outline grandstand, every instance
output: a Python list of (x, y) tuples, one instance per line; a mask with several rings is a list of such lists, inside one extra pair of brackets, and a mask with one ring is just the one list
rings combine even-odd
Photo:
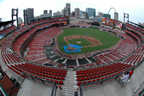
[[(71, 55), (63, 53), (58, 47), (57, 40), (57, 36), (63, 32), (63, 29), (67, 27), (67, 21), (68, 21), (66, 17), (57, 17), (53, 18), (50, 18), (43, 20), (36, 21), (29, 25), (23, 27), (17, 30), (14, 25), (10, 27), (1, 31), (0, 30), (0, 34), (6, 32), (6, 34), (11, 33), (3, 40), (0, 54), (1, 58), (1, 66), (4, 70), (9, 69), (6, 72), (9, 76), (15, 78), (22, 86), (23, 90), (27, 90), (23, 87), (29, 88), (25, 84), (29, 84), (30, 81), (34, 85), (33, 83), (43, 84), (44, 88), (50, 91), (48, 96), (96, 96), (93, 92), (96, 87), (104, 86), (106, 82), (115, 82), (115, 79), (125, 72), (127, 72), (138, 66), (142, 63), (144, 55), (144, 49), (143, 40), (144, 30), (138, 26), (132, 24), (126, 23), (126, 30), (120, 31), (119, 35), (122, 37), (116, 45), (108, 48), (87, 53), (79, 54), (71, 54)], [(117, 31), (113, 31), (113, 29), (109, 29), (111, 35), (117, 34)], [(22, 94), (29, 94), (27, 93), (23, 93), (21, 89), (17, 96), (22, 96)], [(131, 96), (123, 93), (121, 96)], [(99, 27), (99, 30), (104, 29), (104, 28)], [(34, 95), (26, 95), (27, 96), (34, 96)], [(104, 95), (96, 95), (99, 96), (106, 96)], [(109, 94), (108, 96), (114, 96)], [(37, 86), (43, 86), (41, 85), (36, 85)], [(93, 95), (88, 95), (91, 93)], [(36, 96), (41, 96), (39, 95), (35, 95)], [(43, 92), (42, 90), (39, 92)], [(121, 95), (114, 95), (119, 96)], [(140, 92), (136, 93), (137, 94)], [(101, 93), (96, 93), (99, 94)]]

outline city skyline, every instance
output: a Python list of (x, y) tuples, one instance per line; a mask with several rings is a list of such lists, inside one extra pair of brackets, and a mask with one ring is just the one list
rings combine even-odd
[[(36, 0), (38, 1), (30, 0), (22, 0), (24, 1), (16, 0), (0, 0), (0, 12), (1, 12), (4, 14), (0, 14), (0, 18), (2, 18), (2, 20), (10, 20), (11, 18), (11, 9), (14, 8), (19, 8), (19, 16), (22, 17), (23, 17), (23, 10), (26, 8), (34, 8), (34, 15), (37, 16), (41, 14), (43, 14), (43, 10), (52, 10), (53, 12), (60, 11), (64, 8), (66, 3), (70, 3), (72, 11), (74, 11), (74, 8), (80, 8), (80, 10), (86, 11), (86, 8), (95, 8), (96, 10), (96, 15), (99, 12), (107, 13), (110, 8), (113, 7), (114, 7), (119, 14), (121, 22), (122, 20), (123, 22), (123, 13), (129, 13), (130, 17), (130, 21), (139, 22), (143, 23), (144, 22), (144, 18), (143, 10), (144, 6), (142, 5), (144, 1), (139, 2), (140, 0), (135, 1), (137, 0), (129, 1), (131, 0), (123, 1), (125, 0), (117, 1), (111, 0), (107, 1), (101, 0), (96, 2), (96, 1), (91, 2), (87, 0), (81, 0), (77, 1), (71, 0), (54, 0), (47, 2), (49, 1), (43, 0)], [(113, 9), (110, 13), (112, 16), (113, 19), (113, 15), (114, 11)], [(16, 2), (18, 3), (13, 3)]]

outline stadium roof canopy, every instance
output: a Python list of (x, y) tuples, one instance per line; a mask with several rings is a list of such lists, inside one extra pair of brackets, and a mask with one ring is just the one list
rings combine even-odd
[(5, 26), (14, 22), (16, 20), (11, 21), (13, 20), (10, 21), (0, 22), (0, 27)]

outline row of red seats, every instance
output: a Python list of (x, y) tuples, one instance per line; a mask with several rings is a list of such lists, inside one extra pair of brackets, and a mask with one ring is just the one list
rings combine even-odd
[[(53, 28), (49, 28), (49, 29), (44, 30), (44, 32), (43, 31), (41, 32), (33, 38), (33, 40), (30, 42), (30, 44), (27, 46), (31, 49), (29, 49), (29, 53), (31, 50), (40, 50), (41, 48), (43, 48), (45, 41), (48, 40), (53, 37), (48, 38), (49, 37), (50, 32), (53, 32), (54, 31)], [(48, 33), (43, 35), (43, 33)], [(37, 48), (40, 48), (40, 49), (37, 49)], [(41, 36), (42, 33), (42, 36)], [(39, 35), (40, 34), (40, 35)]]
[(39, 29), (44, 28), (44, 27), (49, 25), (48, 22), (47, 24), (43, 24), (35, 27), (28, 32), (27, 33), (23, 33), (25, 34), (21, 36), (14, 42), (13, 47), (16, 52), (20, 55), (20, 49), (25, 40), (26, 40), (35, 32)]
[[(6, 48), (2, 48), (2, 53), (1, 51), (2, 56), (2, 60), (3, 60), (5, 64), (12, 64), (23, 63), (24, 62), (19, 56), (12, 52), (11, 52), (13, 50)], [(11, 51), (10, 51), (10, 50), (11, 50)]]
[[(124, 43), (119, 45), (122, 45), (116, 48), (118, 49), (113, 49), (113, 50), (107, 53), (103, 54), (102, 54), (95, 56), (96, 60), (96, 62), (98, 65), (101, 64), (108, 63), (112, 62), (116, 60), (119, 60), (124, 57), (127, 56), (134, 51), (136, 46), (131, 45), (133, 44), (129, 44), (125, 42)], [(131, 46), (133, 47), (128, 47)]]
[(78, 86), (83, 85), (94, 83), (99, 83), (105, 81), (103, 80), (107, 80), (111, 78), (112, 80), (112, 78), (115, 79), (113, 78), (122, 72), (116, 72), (111, 74), (103, 76), (102, 76), (98, 78), (92, 79), (87, 80), (79, 81), (77, 83)]
[(77, 75), (79, 76), (83, 74), (87, 74), (95, 72), (101, 72), (113, 69), (113, 68), (117, 68), (117, 66), (121, 67), (126, 66), (126, 67), (130, 67), (131, 65), (119, 63), (115, 63), (113, 64), (101, 67), (90, 69), (77, 71)]
[(126, 23), (126, 26), (129, 28), (133, 29), (135, 31), (144, 32), (144, 30), (141, 28), (140, 28), (128, 23)]
[(142, 43), (139, 37), (137, 36), (133, 33), (127, 30), (124, 31), (129, 34), (130, 34), (134, 37), (135, 37), (138, 43), (139, 46), (141, 43)]
[[(55, 27), (51, 27), (53, 28), (50, 28), (46, 30), (43, 31), (45, 32), (41, 32), (35, 36), (28, 46), (29, 50), (26, 57), (24, 57), (28, 60), (35, 61), (33, 62), (38, 62), (46, 59), (47, 58), (45, 54), (44, 55), (44, 48), (43, 47), (50, 42), (47, 43), (46, 41), (50, 41), (50, 39), (54, 37), (59, 31), (60, 33), (60, 29)], [(43, 51), (39, 51), (39, 50), (43, 50)], [(44, 39), (41, 39), (42, 38)]]
[(37, 61), (37, 59), (46, 58), (46, 56), (43, 52), (42, 54), (38, 54), (32, 55), (25, 57), (27, 60), (33, 61)]
[(134, 65), (139, 63), (142, 62), (142, 61), (144, 57), (144, 46), (140, 46), (142, 47), (137, 48), (135, 52), (130, 56), (126, 59), (125, 58), (125, 62), (124, 60), (123, 62)]
[(36, 22), (31, 23), (31, 25), (42, 24), (40, 23), (45, 23), (49, 22), (50, 23), (58, 21), (66, 21), (68, 19), (65, 17), (54, 17), (56, 18), (52, 18), (41, 20), (43, 19), (39, 20), (35, 21)]
[[(31, 73), (31, 75), (38, 77), (42, 79), (43, 78), (44, 80), (43, 76), (49, 76), (51, 78), (44, 78), (50, 81), (51, 80), (54, 82), (61, 84), (63, 83), (64, 77), (66, 73), (66, 71), (59, 69), (50, 68), (40, 67), (35, 67), (34, 66), (30, 65), (28, 66), (24, 66), (27, 68), (25, 69), (28, 69), (27, 72), (34, 67), (37, 69), (33, 71), (31, 70), (31, 72), (37, 72), (36, 74)], [(15, 32), (14, 33), (12, 38), (8, 39), (7, 40), (5, 44), (6, 46), (6, 44), (10, 45), (6, 47), (11, 47), (12, 42), (15, 38), (16, 37), (20, 34), (21, 34), (27, 30), (27, 29), (31, 29), (28, 33), (26, 33), (18, 38), (16, 41), (16, 45), (14, 42), (14, 47), (15, 47), (14, 49), (19, 52), (22, 45), (25, 40), (27, 40), (28, 37), (31, 36), (32, 33), (39, 29), (41, 29), (45, 26), (49, 25), (48, 23), (46, 24), (42, 24), (42, 23), (46, 22), (44, 23), (49, 22), (45, 20), (42, 22), (37, 23), (31, 24), (33, 25), (26, 26), (23, 28), (19, 30), (18, 30)], [(23, 77), (25, 76), (25, 72), (26, 72), (25, 70), (22, 71), (21, 69), (24, 67), (18, 68), (21, 66), (17, 66), (18, 63), (18, 65), (22, 63), (23, 64), (25, 64), (21, 58), (17, 57), (16, 54), (12, 53), (5, 53), (5, 50), (3, 55), (2, 53), (2, 55), (3, 59), (9, 68), (15, 72), (16, 73), (22, 76)], [(41, 68), (43, 73), (39, 73), (36, 71), (39, 70), (39, 72), (41, 72)], [(34, 27), (35, 26), (34, 30), (33, 28), (32, 30), (31, 27)], [(60, 79), (58, 81), (54, 79)], [(40, 23), (43, 25), (40, 25), (38, 24)], [(55, 23), (60, 23), (61, 22), (57, 22)], [(40, 26), (36, 26), (34, 25), (38, 25)], [(52, 34), (53, 36), (55, 35), (53, 34)], [(54, 25), (54, 22), (52, 22), (53, 23)], [(32, 66), (32, 67), (28, 67), (31, 66)], [(42, 76), (40, 76), (41, 74)], [(53, 79), (51, 79), (52, 77)], [(60, 73), (57, 73), (58, 72)]]
[[(32, 28), (33, 27), (37, 27), (35, 26), (41, 25), (47, 23), (53, 23), (53, 24), (56, 22), (51, 22), (54, 20), (49, 21), (51, 20), (42, 20), (42, 21), (34, 23), (30, 25), (24, 26), (23, 27), (19, 29), (14, 32), (13, 32), (12, 36), (6, 38), (6, 41), (5, 39), (2, 45), (7, 46), (7, 47), (11, 47), (12, 42), (10, 42), (16, 38), (14, 37), (16, 37), (21, 34), (27, 30)], [(8, 30), (14, 27), (12, 26), (7, 29), (4, 30)], [(14, 28), (15, 29), (16, 29), (15, 25)], [(11, 40), (9, 40), (10, 37)], [(63, 22), (58, 22), (61, 23)], [(63, 17), (63, 19), (64, 19), (64, 18)], [(9, 43), (11, 44), (8, 44)], [(10, 46), (8, 46), (8, 45), (9, 45)]]
[(2, 48), (1, 51), (2, 61), (5, 62), (3, 63), (7, 65), (9, 69), (10, 69), (20, 76), (24, 78), (25, 78), (25, 75), (17, 70), (13, 69), (15, 68), (9, 67), (14, 64), (24, 63), (24, 62), (20, 57), (15, 54), (11, 52), (9, 48)]
[(67, 71), (62, 69), (48, 68), (50, 67), (41, 66), (30, 64), (25, 64), (20, 66), (24, 66), (28, 68), (33, 68), (38, 71), (42, 72), (43, 71), (48, 71), (54, 73), (66, 74)]
[(18, 75), (24, 78), (26, 78), (26, 77), (23, 73), (18, 70), (15, 69), (15, 68), (8, 66), (9, 70), (10, 69)]
[(133, 66), (127, 64), (117, 63), (118, 64), (114, 64), (110, 65), (97, 68), (90, 69), (86, 70), (77, 71), (77, 77), (78, 85), (84, 84), (91, 83), (99, 81), (102, 81), (113, 77), (121, 73), (126, 71), (127, 70)]
[[(52, 81), (57, 83), (58, 84), (63, 84), (63, 80), (64, 80), (66, 74), (66, 70), (61, 69), (57, 69), (51, 68), (40, 66), (29, 64), (24, 64), (26, 63), (20, 64), (20, 62), (13, 62), (18, 59), (18, 58), (13, 57), (16, 56), (16, 55), (8, 51), (7, 53), (6, 50), (7, 52), (6, 48), (1, 48), (3, 49), (2, 52), (2, 57), (3, 57), (2, 59), (7, 62), (9, 63), (6, 63), (9, 69), (11, 69), (13, 71), (17, 74), (24, 78), (25, 78), (30, 75), (39, 77), (44, 78), (44, 76), (46, 80)], [(14, 61), (12, 61), (13, 59)], [(29, 75), (26, 75), (27, 74)]]
[(19, 64), (17, 65), (11, 65), (11, 67), (15, 69), (16, 70), (17, 70), (22, 73), (24, 73), (24, 74), (29, 76), (30, 75), (34, 77), (36, 76), (37, 77), (45, 78), (47, 80), (56, 80), (54, 81), (59, 80), (58, 82), (60, 82), (64, 80), (66, 74), (66, 70), (58, 69), (44, 67), (30, 64)]
[(10, 32), (15, 30), (16, 28), (16, 26), (11, 26), (5, 29), (0, 31), (0, 34), (8, 34)]
[(20, 55), (20, 49), (25, 40), (26, 40), (30, 37), (28, 36), (32, 36), (30, 35), (36, 31), (36, 29), (33, 29), (28, 32), (19, 37), (14, 43), (13, 45), (13, 49)]
[(63, 80), (59, 80), (50, 78), (45, 78), (47, 77), (37, 75), (35, 74), (30, 74), (32, 75), (32, 79), (39, 79), (37, 80), (41, 79), (40, 80), (52, 82), (57, 84), (61, 85), (65, 84), (63, 82)]

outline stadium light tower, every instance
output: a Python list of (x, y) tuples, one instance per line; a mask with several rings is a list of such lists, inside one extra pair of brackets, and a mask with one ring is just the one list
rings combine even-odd
[(126, 18), (128, 23), (129, 23), (129, 14), (128, 13), (124, 13), (124, 18), (123, 16), (124, 20), (124, 24), (126, 22)]
[[(12, 21), (14, 21), (14, 17), (16, 17), (17, 25), (18, 28), (18, 8), (16, 9), (12, 8)], [(12, 24), (13, 26), (13, 23)]]

